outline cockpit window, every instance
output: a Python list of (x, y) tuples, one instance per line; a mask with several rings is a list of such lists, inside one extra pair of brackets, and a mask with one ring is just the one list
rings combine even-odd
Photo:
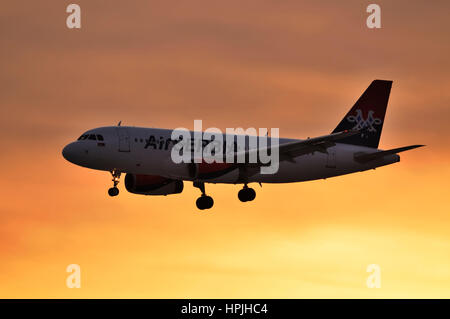
[(84, 134), (77, 139), (79, 140), (85, 140), (88, 136), (89, 135)]
[(98, 134), (83, 134), (77, 139), (80, 140), (87, 140), (85, 139), (93, 140), (104, 141), (104, 139), (102, 135)]

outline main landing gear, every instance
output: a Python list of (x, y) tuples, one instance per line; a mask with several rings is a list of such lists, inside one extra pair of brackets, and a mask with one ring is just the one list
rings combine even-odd
[(119, 194), (119, 190), (117, 187), (118, 182), (119, 184), (119, 180), (121, 173), (115, 170), (112, 170), (111, 173), (113, 177), (112, 182), (113, 180), (113, 187), (109, 188), (108, 191), (109, 196), (113, 197), (118, 195)]
[(241, 202), (245, 202), (254, 200), (256, 196), (256, 193), (254, 189), (247, 186), (247, 184), (245, 184), (243, 188), (238, 193), (238, 197)]
[(196, 205), (198, 209), (202, 210), (209, 209), (213, 206), (214, 202), (213, 198), (205, 194), (205, 187), (204, 182), (194, 182), (193, 185), (201, 190), (202, 194), (196, 201)]
[[(214, 202), (214, 201), (211, 196), (206, 195), (205, 190), (205, 186), (204, 182), (195, 182), (194, 181), (193, 186), (200, 189), (202, 193), (202, 194), (196, 201), (196, 205), (198, 209), (202, 210), (209, 209), (213, 206)], [(246, 183), (243, 188), (239, 191), (238, 195), (239, 201), (244, 202), (252, 201), (256, 198), (256, 193), (254, 189), (248, 187)]]

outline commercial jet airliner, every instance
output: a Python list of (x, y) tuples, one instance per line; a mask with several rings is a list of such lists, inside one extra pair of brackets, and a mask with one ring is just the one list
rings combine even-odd
[[(254, 200), (256, 195), (254, 189), (248, 187), (248, 183), (285, 183), (306, 181), (326, 178), (364, 171), (399, 162), (400, 158), (398, 153), (423, 146), (413, 145), (386, 150), (378, 149), (392, 82), (383, 80), (374, 80), (333, 131), (328, 135), (303, 140), (280, 138), (277, 143), (272, 143), (269, 136), (266, 148), (268, 152), (278, 152), (278, 171), (272, 174), (263, 174), (259, 168), (268, 164), (249, 162), (225, 161), (221, 163), (204, 161), (185, 163), (174, 163), (170, 152), (179, 140), (173, 140), (173, 130), (124, 126), (119, 125), (95, 128), (83, 133), (78, 140), (65, 146), (62, 152), (65, 159), (77, 165), (93, 169), (108, 171), (112, 174), (113, 187), (108, 190), (109, 196), (117, 196), (119, 192), (117, 187), (121, 174), (125, 173), (125, 188), (131, 193), (145, 195), (165, 195), (182, 193), (184, 181), (193, 181), (193, 186), (200, 189), (201, 195), (195, 203), (200, 210), (212, 208), (214, 201), (205, 191), (205, 183), (244, 184), (238, 195), (239, 201), (246, 202)], [(247, 144), (244, 149), (235, 146), (231, 151), (234, 155), (243, 154), (248, 158), (250, 153), (256, 150)], [(235, 141), (240, 137), (237, 135), (230, 137)], [(193, 141), (195, 132), (190, 132)]]

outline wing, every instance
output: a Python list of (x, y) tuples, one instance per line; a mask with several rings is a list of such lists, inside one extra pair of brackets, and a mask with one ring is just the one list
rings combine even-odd
[[(262, 163), (259, 159), (259, 152), (265, 153), (279, 151), (279, 161), (287, 160), (293, 162), (295, 157), (315, 152), (327, 153), (327, 148), (334, 146), (339, 140), (344, 139), (356, 134), (360, 134), (362, 130), (347, 130), (323, 136), (285, 143), (269, 147), (225, 154), (223, 159), (223, 163), (214, 163), (214, 159), (202, 158), (200, 163), (190, 163), (191, 175), (197, 177), (201, 176), (203, 179), (216, 178), (236, 169), (254, 170), (256, 174), (258, 167), (270, 165), (270, 163)], [(250, 159), (257, 159), (257, 162), (250, 162)], [(229, 159), (233, 157), (233, 162)]]
[[(295, 157), (316, 152), (327, 153), (327, 148), (334, 146), (340, 140), (360, 133), (362, 130), (345, 130), (345, 131), (334, 133), (327, 135), (311, 138), (304, 140), (296, 141), (268, 147), (264, 149), (253, 149), (251, 150), (238, 152), (234, 154), (235, 164), (237, 159), (242, 158), (246, 158), (245, 165), (248, 166), (248, 165), (252, 166), (252, 163), (248, 163), (248, 158), (257, 158), (257, 154), (260, 152), (264, 152), (267, 154), (268, 151), (272, 152), (278, 150), (280, 162), (282, 160), (294, 161)], [(261, 166), (261, 163), (254, 163), (255, 166)]]

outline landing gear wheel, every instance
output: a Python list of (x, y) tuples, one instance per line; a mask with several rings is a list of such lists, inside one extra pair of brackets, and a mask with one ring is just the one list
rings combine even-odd
[(211, 196), (203, 195), (196, 200), (196, 205), (198, 209), (202, 210), (207, 209), (209, 209), (213, 206), (214, 202), (214, 201)]
[(246, 196), (246, 194), (245, 189), (243, 189), (238, 192), (238, 197), (241, 202), (245, 202), (247, 201)]
[(206, 208), (209, 209), (213, 207), (214, 203), (214, 202), (213, 198), (209, 196), (205, 196)]
[(243, 189), (241, 189), (238, 193), (238, 197), (241, 202), (245, 202), (254, 200), (256, 196), (256, 192), (251, 188), (249, 188), (245, 185)]
[(252, 188), (248, 188), (247, 191), (247, 201), (253, 201), (255, 199), (256, 195), (256, 193), (254, 189)]
[(108, 189), (108, 192), (109, 196), (113, 197), (118, 195), (119, 193), (119, 189), (116, 187), (112, 187)]
[(111, 171), (111, 174), (113, 178), (112, 180), (113, 182), (113, 187), (109, 188), (108, 191), (109, 196), (113, 197), (118, 195), (119, 194), (119, 190), (117, 187), (121, 173), (114, 169), (114, 170)]
[(202, 193), (202, 194), (196, 201), (196, 205), (198, 209), (202, 210), (206, 209), (210, 209), (213, 206), (214, 202), (213, 198), (205, 194), (205, 187), (204, 182), (195, 182), (194, 180), (193, 186), (200, 189)]

